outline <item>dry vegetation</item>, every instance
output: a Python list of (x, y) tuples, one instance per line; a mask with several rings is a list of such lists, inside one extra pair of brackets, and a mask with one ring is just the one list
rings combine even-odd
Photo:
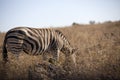
[(120, 80), (120, 21), (116, 22), (113, 22), (100, 24), (88, 25), (73, 25), (69, 27), (61, 28), (56, 28), (62, 31), (66, 36), (70, 42), (72, 46), (79, 48), (79, 50), (77, 54), (77, 66), (76, 68), (72, 66), (72, 63), (68, 60), (67, 62), (63, 63), (64, 61), (64, 56), (61, 52), (62, 55), (60, 57), (62, 63), (61, 66), (56, 66), (46, 62), (42, 61), (42, 60), (41, 56), (32, 56), (25, 54), (21, 53), (19, 60), (15, 59), (14, 55), (10, 53), (9, 54), (9, 58), (10, 62), (6, 64), (3, 64), (2, 59), (2, 49), (2, 45), (4, 37), (5, 34), (3, 33), (0, 34), (0, 80), (6, 79), (7, 80), (32, 80), (38, 80), (36, 79), (43, 80)]

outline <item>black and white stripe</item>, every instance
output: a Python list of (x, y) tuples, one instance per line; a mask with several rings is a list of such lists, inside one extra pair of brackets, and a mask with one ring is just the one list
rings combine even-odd
[(22, 52), (23, 51), (28, 54), (35, 55), (44, 54), (46, 52), (52, 51), (53, 53), (53, 57), (54, 59), (59, 61), (59, 55), (60, 51), (64, 53), (67, 56), (72, 55), (74, 53), (75, 49), (73, 49), (70, 45), (70, 44), (63, 34), (59, 30), (49, 29), (48, 28), (44, 29), (40, 29), (25, 27), (18, 27), (14, 28), (8, 31), (6, 34), (3, 45), (3, 58), (6, 62), (8, 57), (7, 53), (8, 51), (14, 53), (14, 54), (18, 54)]

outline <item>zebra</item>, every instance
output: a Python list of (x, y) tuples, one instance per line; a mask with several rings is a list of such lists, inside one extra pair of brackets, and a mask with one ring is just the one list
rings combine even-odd
[(3, 46), (3, 50), (2, 55), (3, 55), (3, 59), (6, 63), (8, 60), (8, 55), (7, 53), (8, 51), (14, 54), (19, 55), (22, 51), (28, 54), (33, 55), (43, 55), (44, 58), (45, 56), (44, 57), (45, 52), (52, 52), (53, 58), (56, 61), (54, 62), (59, 62), (59, 58), (60, 52), (64, 53), (65, 55), (65, 57), (73, 56), (73, 59), (72, 59), (75, 64), (75, 56), (74, 56), (75, 54), (77, 49), (72, 47), (71, 47), (70, 43), (60, 30), (56, 30), (52, 28), (43, 28), (37, 29), (39, 28), (22, 27), (16, 27), (14, 28), (9, 30), (6, 34), (4, 40)]

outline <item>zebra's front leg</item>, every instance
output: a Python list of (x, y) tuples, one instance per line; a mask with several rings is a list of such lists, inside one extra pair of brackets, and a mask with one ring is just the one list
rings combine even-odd
[(60, 49), (56, 50), (56, 52), (54, 56), (55, 59), (58, 64), (59, 62), (59, 58), (60, 50), (58, 50)]
[(59, 58), (60, 50), (58, 49), (54, 51), (56, 52), (53, 53), (53, 58), (50, 58), (49, 61), (51, 63), (57, 65), (59, 64)]

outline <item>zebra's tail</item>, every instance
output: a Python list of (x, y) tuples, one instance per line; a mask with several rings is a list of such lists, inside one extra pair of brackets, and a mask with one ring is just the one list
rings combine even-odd
[(6, 46), (6, 37), (5, 35), (5, 39), (4, 39), (2, 51), (3, 61), (7, 62), (8, 60), (8, 58)]

